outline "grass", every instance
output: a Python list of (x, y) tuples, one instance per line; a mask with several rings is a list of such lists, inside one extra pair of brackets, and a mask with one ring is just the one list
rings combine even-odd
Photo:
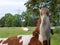
[(51, 35), (51, 45), (60, 45), (60, 28), (56, 28), (54, 31), (54, 35)]
[(54, 34), (51, 38), (51, 45), (60, 45), (60, 36), (58, 34)]
[[(22, 35), (32, 34), (33, 30), (34, 32), (35, 27), (29, 27), (29, 31), (28, 32), (24, 31), (23, 31), (21, 27), (0, 27), (0, 38), (3, 38), (11, 36)], [(55, 30), (54, 28), (54, 35), (51, 35), (51, 45), (60, 45), (60, 28), (56, 28)]]
[(0, 29), (0, 38), (8, 37), (13, 36), (20, 35), (24, 35), (31, 34), (35, 28), (33, 27), (30, 28), (29, 26), (29, 31), (28, 32), (21, 29), (23, 28), (19, 27), (3, 27), (1, 28)]

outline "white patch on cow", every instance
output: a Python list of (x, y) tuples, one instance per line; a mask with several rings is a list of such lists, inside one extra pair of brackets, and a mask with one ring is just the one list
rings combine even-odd
[(41, 35), (39, 35), (39, 40), (42, 44), (43, 43), (43, 39)]
[(34, 36), (30, 35), (19, 35), (16, 37), (20, 37), (21, 36), (22, 37), (19, 41), (20, 44), (23, 40), (23, 45), (29, 45), (27, 44), (31, 41), (29, 40)]
[(9, 38), (0, 38), (0, 40), (4, 40), (0, 43), (0, 45), (9, 45), (7, 44), (2, 44), (4, 41), (8, 39)]
[(28, 45), (28, 42), (29, 44), (31, 37), (32, 39), (32, 35), (22, 35), (22, 40), (21, 38), (19, 42), (22, 42), (23, 40), (23, 45)]
[(9, 38), (0, 38), (0, 40), (4, 40), (1, 42), (3, 42)]
[(0, 43), (0, 45), (2, 45), (2, 43)]
[(21, 39), (19, 41), (20, 44), (22, 41), (22, 35), (18, 35), (17, 38), (21, 37)]
[(21, 36), (19, 35), (16, 37), (19, 38)]
[(2, 40), (1, 38), (0, 41)]
[(9, 38), (4, 38), (6, 39), (3, 39), (2, 43), (8, 39)]
[(20, 43), (24, 40), (20, 39), (19, 42)]
[(0, 40), (4, 40), (8, 38), (0, 38)]

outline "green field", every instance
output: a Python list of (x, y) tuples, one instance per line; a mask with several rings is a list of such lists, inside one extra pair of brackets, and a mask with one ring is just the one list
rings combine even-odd
[[(12, 36), (21, 35), (33, 34), (31, 33), (34, 31), (35, 27), (29, 27), (29, 31), (28, 32), (24, 31), (23, 31), (21, 27), (0, 27), (0, 38), (4, 38)], [(54, 35), (51, 35), (51, 45), (60, 45), (60, 28), (56, 28), (55, 30), (54, 28)]]
[(13, 36), (20, 35), (24, 35), (31, 34), (35, 28), (36, 27), (29, 27), (29, 31), (25, 31), (20, 27), (4, 27), (0, 28), (0, 38), (8, 37)]

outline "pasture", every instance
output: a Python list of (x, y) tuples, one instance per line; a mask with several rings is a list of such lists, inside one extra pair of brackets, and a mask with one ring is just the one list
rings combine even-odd
[[(19, 27), (0, 27), (0, 38), (4, 38), (12, 36), (21, 35), (27, 35), (32, 34), (33, 30), (34, 32), (35, 27), (29, 27), (29, 31), (25, 31), (21, 29), (23, 28)], [(60, 45), (60, 28), (55, 28), (54, 31), (54, 35), (51, 35), (51, 45)]]
[(35, 27), (28, 27), (29, 29), (29, 31), (25, 31), (21, 28), (23, 27), (4, 27), (0, 28), (0, 38), (4, 38), (12, 36), (21, 35), (26, 35), (30, 34), (34, 31)]

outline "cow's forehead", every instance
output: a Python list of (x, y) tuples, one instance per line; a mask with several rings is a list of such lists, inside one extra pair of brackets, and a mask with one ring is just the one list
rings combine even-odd
[(48, 11), (49, 13), (49, 9), (47, 8), (42, 8), (41, 7), (40, 12), (44, 11)]

